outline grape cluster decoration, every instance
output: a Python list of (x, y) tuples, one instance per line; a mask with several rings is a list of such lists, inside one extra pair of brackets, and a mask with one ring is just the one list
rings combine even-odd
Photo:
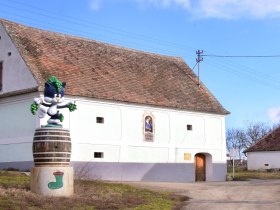
[(31, 105), (30, 109), (32, 114), (35, 115), (39, 108), (39, 105), (37, 103), (33, 102)]
[(72, 112), (76, 110), (77, 109), (77, 105), (74, 103), (75, 104), (71, 103), (69, 105), (68, 103), (68, 108), (70, 112)]

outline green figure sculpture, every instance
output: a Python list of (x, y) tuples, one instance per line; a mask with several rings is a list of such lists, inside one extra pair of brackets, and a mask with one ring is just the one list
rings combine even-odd
[[(63, 126), (59, 123), (63, 121), (64, 117), (61, 113), (59, 113), (58, 109), (64, 108), (68, 108), (70, 112), (75, 111), (77, 108), (76, 104), (71, 102), (67, 103), (68, 104), (61, 105), (64, 101), (64, 95), (66, 83), (59, 80), (54, 76), (50, 76), (48, 80), (45, 84), (44, 95), (44, 99), (40, 98), (35, 98), (33, 104), (31, 104), (31, 111), (34, 116), (38, 110), (39, 108), (39, 110), (38, 114), (39, 118), (43, 118), (47, 113), (50, 117), (50, 118), (47, 122), (49, 123), (44, 127), (61, 127)], [(44, 107), (48, 107), (47, 109)]]

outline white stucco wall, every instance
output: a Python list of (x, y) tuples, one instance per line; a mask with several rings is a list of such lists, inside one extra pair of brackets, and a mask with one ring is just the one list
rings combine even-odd
[[(225, 134), (224, 116), (208, 114), (187, 112), (185, 111), (118, 103), (81, 98), (74, 98), (68, 97), (65, 102), (70, 101), (76, 101), (78, 108), (76, 111), (71, 113), (66, 109), (61, 110), (65, 118), (63, 125), (71, 130), (72, 148), (72, 152), (71, 161), (120, 162), (169, 163), (194, 163), (194, 155), (198, 153), (210, 154), (212, 163), (226, 163)], [(33, 116), (29, 110), (33, 99), (37, 94), (28, 94), (20, 96), (0, 99), (0, 112), (2, 119), (0, 122), (0, 162), (17, 161), (32, 161), (32, 142), (35, 128), (46, 124), (48, 116), (40, 120), (37, 116)], [(154, 116), (155, 136), (153, 142), (144, 142), (144, 128), (143, 115), (150, 114)], [(103, 152), (103, 158), (94, 158), (94, 152)], [(104, 117), (104, 123), (100, 124), (96, 123), (96, 117)], [(187, 130), (187, 124), (192, 125), (193, 130)], [(187, 153), (189, 158), (183, 159)], [(10, 151), (14, 153), (11, 157)], [(22, 149), (23, 152), (17, 152)]]
[[(169, 109), (110, 102), (100, 101), (82, 98), (69, 98), (69, 100), (75, 100), (79, 110), (69, 114), (69, 121), (65, 125), (71, 129), (71, 133), (73, 146), (72, 161), (92, 161), (94, 152), (103, 152), (105, 156), (97, 161), (112, 162), (141, 162), (148, 163), (152, 162), (165, 163), (193, 163), (195, 154), (200, 153), (206, 153), (211, 155), (213, 163), (226, 163), (225, 130), (224, 116), (189, 112)], [(155, 135), (154, 142), (144, 142), (144, 128), (143, 117), (146, 113), (154, 116)], [(104, 124), (100, 124), (96, 123), (96, 117), (104, 117)], [(191, 154), (191, 159), (184, 160), (184, 153)], [(187, 131), (187, 124), (192, 125), (193, 131)]]
[[(247, 164), (248, 170), (262, 170), (274, 168), (280, 168), (280, 151), (270, 151), (268, 152), (248, 152), (247, 155)], [(265, 164), (269, 164), (266, 168)]]
[(0, 37), (1, 35), (0, 44), (0, 60), (3, 64), (3, 88), (1, 92), (0, 90), (0, 95), (6, 93), (14, 91), (27, 89), (31, 88), (36, 87), (38, 86), (36, 82), (28, 68), (8, 35), (7, 34), (1, 23), (0, 24)]
[(0, 162), (28, 161), (33, 161), (32, 152), (32, 146), (34, 131), (39, 120), (34, 116), (30, 113), (30, 105), (32, 101), (36, 94), (28, 94), (20, 96), (0, 99), (0, 114), (1, 118), (0, 123)]

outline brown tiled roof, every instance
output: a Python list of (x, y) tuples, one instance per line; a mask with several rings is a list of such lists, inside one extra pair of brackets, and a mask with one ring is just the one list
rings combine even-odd
[(41, 30), (0, 19), (7, 32), (15, 44), (24, 60), (39, 84), (38, 90), (43, 92), (44, 84), (48, 76), (53, 75), (66, 82), (67, 82), (66, 94), (74, 96), (80, 96), (101, 99), (167, 107), (202, 112), (220, 114), (224, 115), (228, 113), (202, 83), (200, 89), (197, 85), (197, 77), (181, 58), (165, 56), (129, 49), (82, 38)]
[(246, 150), (243, 152), (249, 152), (266, 151), (280, 151), (280, 127), (279, 127), (275, 129), (259, 141), (250, 147)]

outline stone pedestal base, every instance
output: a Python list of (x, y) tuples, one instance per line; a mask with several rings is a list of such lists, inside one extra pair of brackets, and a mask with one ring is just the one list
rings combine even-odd
[(73, 195), (74, 188), (73, 173), (73, 167), (33, 167), (31, 171), (31, 191), (35, 193), (48, 196), (63, 197), (68, 197)]

